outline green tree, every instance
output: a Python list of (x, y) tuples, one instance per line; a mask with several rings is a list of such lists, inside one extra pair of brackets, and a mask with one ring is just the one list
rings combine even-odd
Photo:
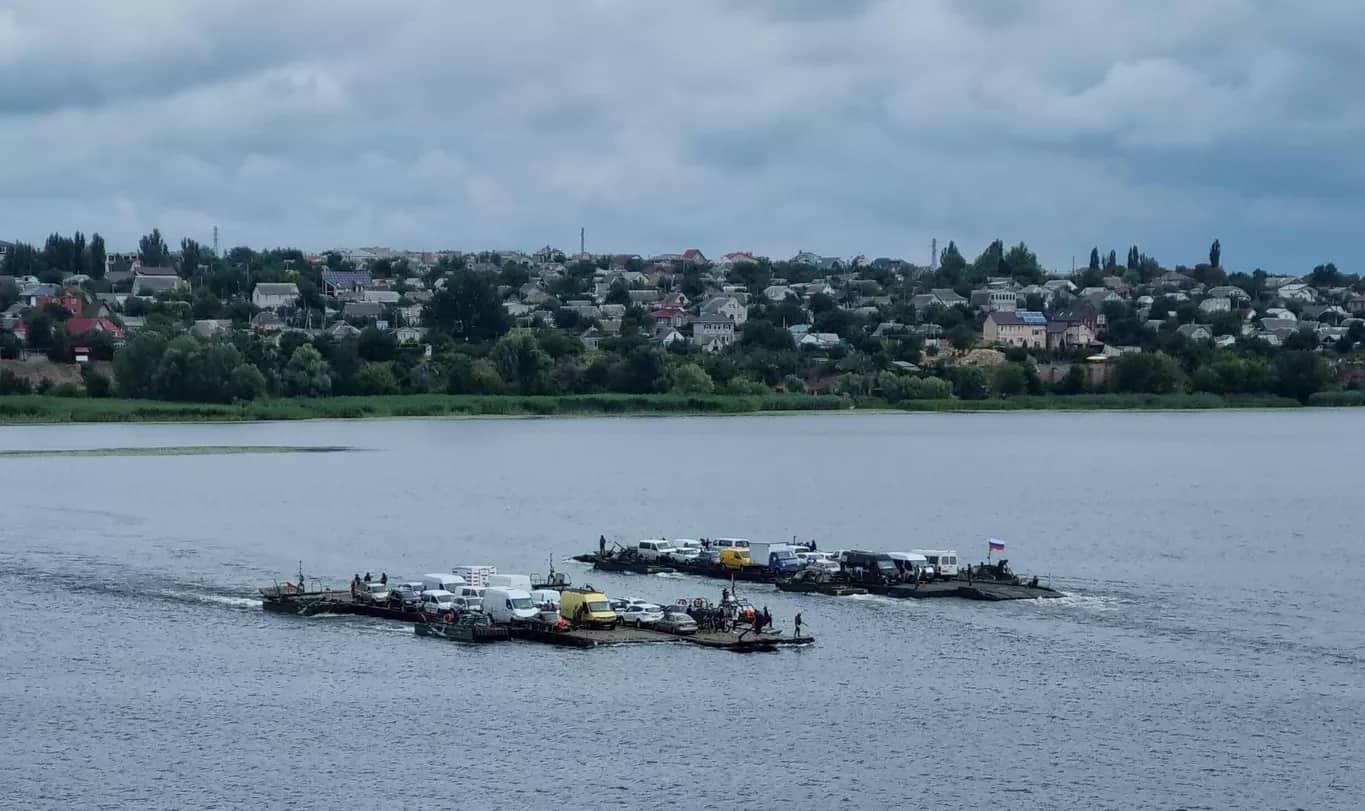
[(580, 316), (579, 311), (565, 307), (560, 307), (553, 311), (553, 321), (556, 327), (560, 329), (569, 330), (580, 327)]
[(250, 401), (262, 397), (267, 391), (267, 382), (261, 371), (255, 366), (249, 363), (242, 363), (232, 369), (230, 381), (230, 387), (232, 399), (242, 401)]
[(32, 383), (25, 377), (19, 376), (9, 369), (0, 369), (0, 395), (26, 395), (32, 393)]
[(1214, 239), (1210, 247), (1209, 254), (1209, 265), (1214, 268), (1221, 268), (1221, 245), (1219, 239)]
[(44, 310), (32, 310), (24, 316), (27, 328), (27, 342), (30, 349), (45, 350), (52, 345), (54, 331), (53, 326), (54, 320), (51, 314)]
[(977, 333), (973, 328), (965, 323), (960, 323), (948, 330), (947, 336), (952, 346), (956, 349), (963, 351), (970, 349), (976, 344), (977, 338)]
[(285, 392), (291, 396), (303, 396), (316, 397), (330, 394), (332, 386), (331, 369), (318, 350), (310, 344), (301, 344), (293, 353), (286, 366), (283, 377)]
[(989, 382), (985, 373), (978, 367), (955, 367), (953, 375), (953, 390), (957, 397), (966, 400), (979, 400), (986, 399), (990, 394)]
[(152, 232), (140, 238), (139, 243), (139, 256), (143, 267), (164, 267), (169, 266), (170, 258), (170, 252), (166, 243), (159, 230), (154, 228)]
[(629, 287), (620, 279), (616, 279), (611, 285), (605, 299), (605, 303), (609, 304), (630, 305)]
[(1075, 395), (1084, 393), (1086, 388), (1086, 377), (1083, 369), (1079, 363), (1072, 363), (1064, 376), (1053, 385), (1054, 393), (1065, 395)]
[(486, 395), (502, 393), (503, 388), (502, 380), (495, 366), (489, 360), (482, 358), (475, 359), (463, 354), (451, 354), (442, 363), (446, 384), (445, 389), (447, 393), (461, 395)]
[(382, 332), (373, 326), (366, 326), (357, 338), (356, 347), (359, 358), (365, 361), (380, 363), (393, 360), (398, 352), (397, 338), (391, 333)]
[(491, 358), (502, 380), (510, 387), (522, 394), (542, 394), (548, 389), (548, 376), (555, 363), (533, 337), (525, 334), (513, 334), (501, 338), (493, 348)]
[(450, 334), (456, 341), (481, 342), (496, 339), (510, 330), (510, 320), (497, 295), (496, 291), (483, 275), (469, 270), (460, 270), (449, 277), (445, 288), (437, 292), (425, 312), (426, 324)]
[(1101, 270), (1101, 264), (1100, 255), (1097, 246), (1092, 248), (1089, 258), (1088, 270), (1097, 271)]
[(1291, 350), (1282, 352), (1275, 361), (1278, 374), (1277, 393), (1306, 403), (1312, 394), (1323, 389), (1330, 380), (1330, 371), (1324, 358), (1316, 352), (1310, 351)]
[(106, 272), (107, 255), (104, 238), (97, 232), (92, 235), (87, 249), (88, 257), (87, 264), (88, 268), (87, 272), (94, 279), (104, 279)]
[(1009, 274), (1016, 282), (1024, 285), (1041, 284), (1045, 279), (1045, 274), (1035, 253), (1029, 249), (1023, 241), (1009, 249), (1004, 256), (1004, 265), (1008, 268)]
[(52, 330), (51, 341), (47, 351), (48, 358), (57, 363), (74, 363), (74, 352), (66, 329), (60, 325)]
[(0, 333), (0, 359), (18, 359), (22, 353), (23, 347), (23, 342), (11, 332)]
[(91, 365), (82, 366), (81, 373), (82, 379), (87, 396), (94, 398), (104, 398), (110, 396), (112, 385), (110, 379), (105, 375), (99, 372)]
[(18, 301), (19, 293), (17, 283), (12, 277), (5, 276), (0, 278), (0, 310), (4, 310), (8, 308)]
[(714, 387), (713, 381), (706, 371), (696, 364), (692, 363), (685, 363), (676, 369), (673, 375), (672, 392), (683, 394), (707, 394), (712, 392)]
[(926, 377), (922, 378), (909, 378), (907, 385), (907, 394), (909, 399), (920, 400), (943, 400), (950, 399), (952, 395), (952, 385), (946, 380), (936, 377)]
[(666, 391), (669, 387), (665, 358), (662, 352), (650, 346), (637, 346), (627, 352), (625, 356), (612, 367), (609, 385), (612, 390), (620, 392), (642, 394)]
[(167, 346), (167, 339), (157, 332), (145, 331), (135, 334), (114, 357), (114, 366), (117, 388), (122, 396), (133, 398), (151, 398), (155, 393), (153, 382), (156, 371)]
[(222, 308), (222, 302), (211, 290), (204, 288), (199, 288), (193, 295), (191, 311), (195, 319), (212, 319), (218, 317)]
[(1116, 364), (1115, 374), (1116, 388), (1123, 392), (1162, 394), (1178, 393), (1184, 386), (1184, 374), (1179, 365), (1172, 357), (1163, 353), (1131, 352), (1121, 356)]
[(939, 258), (939, 263), (936, 273), (940, 282), (948, 287), (956, 287), (962, 283), (962, 278), (966, 270), (967, 262), (954, 242), (950, 240), (947, 247), (943, 251)]
[(363, 363), (357, 377), (357, 387), (362, 395), (389, 395), (399, 393), (399, 386), (389, 363)]
[(988, 276), (1008, 275), (1008, 269), (1004, 264), (1005, 248), (1002, 240), (996, 239), (989, 244), (973, 263), (964, 280), (967, 284), (975, 286), (985, 282)]
[(762, 347), (774, 350), (792, 349), (795, 345), (791, 332), (765, 320), (747, 322), (744, 326), (739, 343), (745, 347)]
[(193, 239), (183, 238), (181, 244), (181, 255), (178, 273), (181, 277), (190, 278), (198, 275), (201, 265), (207, 266), (212, 253)]
[(1014, 396), (1027, 393), (1029, 386), (1028, 375), (1023, 365), (1016, 363), (1004, 363), (995, 367), (992, 374), (992, 389), (1002, 396)]

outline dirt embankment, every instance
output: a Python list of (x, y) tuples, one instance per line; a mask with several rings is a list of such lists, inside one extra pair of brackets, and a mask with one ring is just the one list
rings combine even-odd
[[(81, 384), (81, 365), (56, 363), (41, 355), (34, 354), (24, 359), (14, 359), (0, 360), (0, 369), (11, 371), (16, 376), (26, 378), (35, 386), (42, 380), (49, 380), (55, 385), (66, 383)], [(100, 361), (92, 364), (99, 372), (112, 378), (112, 363)]]

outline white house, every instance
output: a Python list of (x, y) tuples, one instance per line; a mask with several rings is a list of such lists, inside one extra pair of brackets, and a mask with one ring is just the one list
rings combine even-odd
[(726, 317), (736, 325), (743, 325), (747, 319), (747, 309), (733, 296), (716, 296), (706, 302), (702, 309), (702, 314), (713, 313)]
[(1279, 287), (1277, 292), (1282, 301), (1287, 302), (1314, 303), (1317, 299), (1317, 291), (1308, 285), (1301, 283), (1290, 283)]
[(735, 322), (724, 315), (718, 313), (703, 311), (702, 315), (693, 325), (693, 341), (705, 348), (715, 350), (731, 345), (735, 340)]
[(1199, 303), (1198, 308), (1202, 313), (1225, 312), (1230, 312), (1232, 302), (1230, 298), (1220, 297), (1213, 297), (1205, 299)]
[(277, 283), (261, 282), (256, 285), (252, 293), (252, 303), (256, 308), (264, 310), (273, 310), (285, 307), (293, 307), (299, 297), (299, 291), (295, 283)]
[(396, 338), (399, 344), (417, 344), (425, 337), (426, 329), (419, 327), (406, 326), (398, 328), (395, 332)]

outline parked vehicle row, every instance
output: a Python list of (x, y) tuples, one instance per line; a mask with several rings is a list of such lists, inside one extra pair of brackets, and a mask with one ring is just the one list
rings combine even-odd
[(689, 539), (646, 539), (626, 547), (626, 552), (648, 562), (679, 565), (685, 572), (692, 565), (717, 567), (738, 572), (762, 569), (775, 575), (790, 575), (807, 568), (814, 568), (830, 574), (844, 573), (853, 579), (873, 579), (889, 581), (922, 580), (957, 577), (959, 571), (958, 556), (955, 550), (914, 549), (909, 552), (877, 553), (858, 550), (817, 551), (809, 545), (783, 542), (753, 541), (741, 538), (715, 538), (704, 541)]

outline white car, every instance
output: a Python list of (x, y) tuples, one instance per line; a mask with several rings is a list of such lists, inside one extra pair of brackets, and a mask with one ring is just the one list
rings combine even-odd
[(840, 566), (830, 553), (822, 552), (798, 551), (796, 555), (802, 564), (803, 568), (816, 569), (822, 571), (834, 573), (840, 571)]
[(421, 594), (420, 610), (429, 616), (436, 616), (446, 613), (456, 612), (462, 608), (456, 601), (455, 595), (445, 590), (427, 590)]
[(623, 624), (639, 627), (650, 627), (664, 618), (664, 611), (660, 606), (646, 603), (630, 603), (619, 614)]
[(692, 539), (673, 539), (674, 552), (670, 555), (675, 559), (684, 560), (693, 560), (700, 556), (703, 550), (699, 541)]
[(389, 590), (387, 584), (376, 581), (362, 583), (357, 595), (358, 601), (379, 605), (387, 605), (389, 598)]

